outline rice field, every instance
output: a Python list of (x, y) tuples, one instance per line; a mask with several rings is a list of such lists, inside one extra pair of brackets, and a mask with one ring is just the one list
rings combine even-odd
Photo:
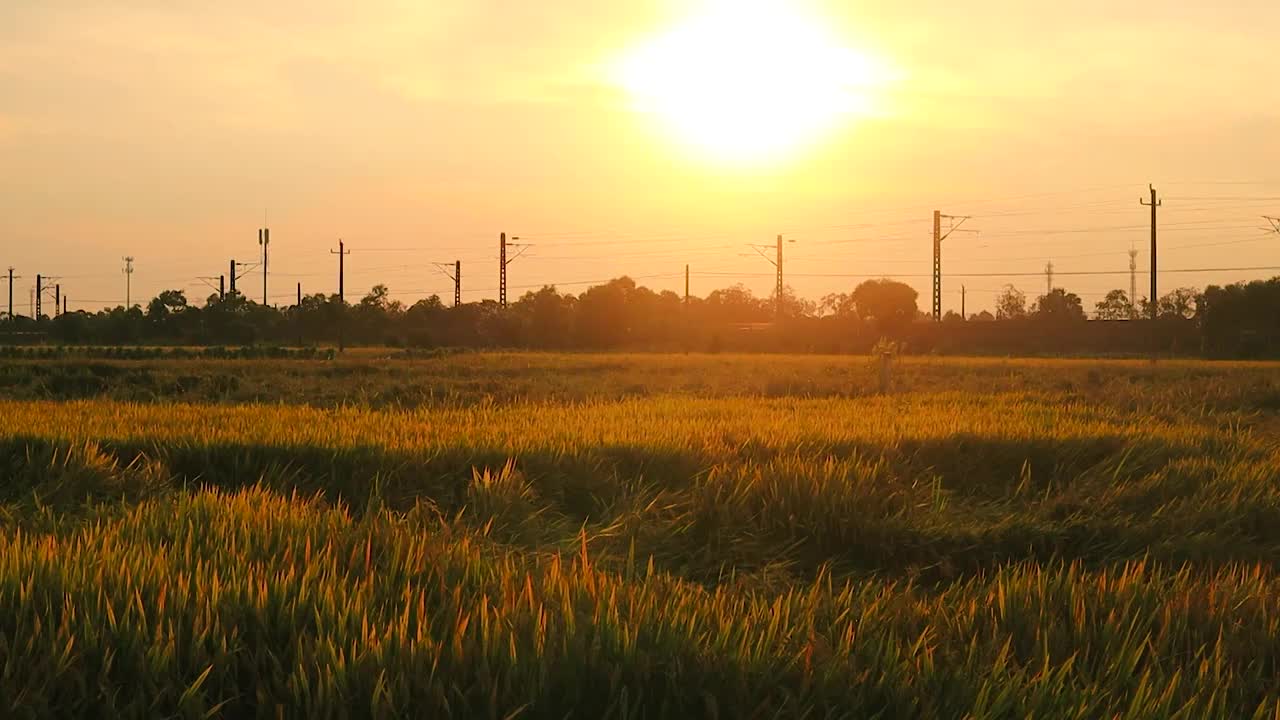
[(969, 718), (1280, 718), (1280, 364), (915, 358), (896, 363), (890, 393), (880, 394), (875, 363), (859, 357), (468, 354), (414, 357), (367, 354), (341, 359), (13, 359), (0, 368), (0, 717)]

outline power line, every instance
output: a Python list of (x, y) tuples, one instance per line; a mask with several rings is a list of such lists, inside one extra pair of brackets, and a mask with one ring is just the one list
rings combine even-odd
[[(928, 279), (933, 276), (926, 274), (891, 274), (815, 273), (792, 273), (791, 277), (810, 278), (844, 278), (857, 279), (880, 278), (915, 279)], [(1250, 267), (1218, 267), (1175, 269), (1164, 269), (1159, 272), (1188, 274), (1201, 273), (1260, 271), (1280, 271), (1280, 266), (1252, 266)], [(1015, 271), (1013, 272), (984, 272), (948, 273), (948, 277), (965, 278), (1043, 277), (1044, 271)], [(1055, 276), (1120, 276), (1129, 274), (1128, 270), (1055, 271)], [(758, 278), (773, 277), (768, 274), (745, 272), (719, 272), (703, 271), (692, 274), (700, 276), (737, 277), (753, 277)], [(1140, 275), (1150, 274), (1139, 270)]]
[(1004, 217), (1020, 217), (1050, 214), (1063, 214), (1075, 210), (1102, 207), (1118, 207), (1122, 201), (1112, 199), (1075, 205), (1061, 206), (1055, 206), (1047, 208), (1036, 208), (1013, 211), (980, 213), (972, 216), (976, 219), (990, 219)]
[[(621, 278), (566, 281), (553, 281), (536, 284), (508, 286), (508, 290), (536, 290), (549, 287), (558, 288), (604, 284)], [(661, 273), (663, 274), (639, 275), (630, 275), (624, 276), (634, 281), (657, 279), (669, 279), (683, 277), (683, 273)], [(439, 289), (416, 289), (391, 293), (399, 297), (417, 297), (425, 295), (439, 294)], [(499, 289), (495, 287), (473, 289), (472, 292), (493, 292)]]
[(1219, 242), (1190, 244), (1178, 245), (1166, 247), (1166, 250), (1172, 250), (1223, 246), (1243, 244), (1254, 243), (1270, 239), (1264, 235), (1250, 238)]
[[(536, 239), (541, 246), (559, 245), (563, 243), (551, 241), (553, 237), (574, 238), (599, 238), (606, 242), (619, 238), (634, 238), (617, 242), (649, 243), (662, 238), (669, 238), (674, 242), (682, 242), (691, 239), (683, 229), (663, 230), (656, 234), (649, 232), (640, 233), (612, 228), (595, 230), (535, 230), (522, 234), (527, 239)], [(976, 206), (1038, 198), (1079, 195), (1133, 187), (1133, 183), (1124, 183), (1050, 192), (991, 197), (979, 200), (952, 199), (957, 204)], [(809, 225), (783, 221), (783, 233), (788, 236), (800, 234), (810, 230), (870, 227), (893, 225), (919, 224), (916, 220), (905, 219), (900, 222), (876, 223)], [(859, 208), (859, 214), (867, 215), (901, 213), (904, 218), (924, 210), (933, 209), (929, 204), (872, 208)], [(1083, 205), (1120, 203), (1119, 199), (1098, 200)], [(732, 240), (733, 234), (720, 234), (712, 236), (700, 236), (704, 239), (720, 238)], [(587, 240), (576, 244), (600, 244), (600, 240)]]
[(1280, 186), (1280, 180), (1251, 180), (1247, 181), (1237, 180), (1215, 180), (1211, 181), (1179, 181), (1165, 183), (1171, 185), (1191, 185), (1214, 186), (1227, 186), (1231, 185), (1242, 186), (1257, 186), (1276, 185)]
[(1216, 201), (1228, 202), (1245, 201), (1251, 202), (1255, 201), (1266, 202), (1271, 202), (1280, 201), (1280, 196), (1176, 196), (1169, 198), (1175, 200)]
[[(194, 279), (213, 290), (218, 292), (220, 297), (225, 296), (225, 289), (223, 285), (225, 278), (224, 276), (201, 276)], [(219, 283), (217, 285), (213, 284), (215, 280)]]
[[(906, 260), (899, 258), (861, 258), (855, 255), (826, 255), (819, 258), (791, 258), (792, 263), (804, 263), (804, 261), (819, 261), (823, 263), (833, 260), (860, 260), (866, 263), (901, 264), (918, 264), (921, 260)], [(1198, 247), (1217, 247), (1229, 245), (1246, 245), (1250, 243), (1270, 240), (1270, 230), (1265, 236), (1254, 236), (1221, 242), (1200, 242), (1187, 245), (1174, 245), (1166, 246), (1164, 251), (1175, 250), (1189, 250)], [(1075, 252), (1069, 255), (1053, 254), (1053, 258), (1059, 259), (1100, 258), (1126, 254), (1127, 250), (1104, 250), (1096, 252)], [(1039, 260), (1044, 255), (1029, 255), (1009, 256), (1001, 255), (994, 258), (965, 258), (966, 263), (1002, 263), (1002, 261)]]
[[(538, 255), (536, 259), (558, 262), (571, 260), (606, 263), (622, 258), (687, 258), (692, 254), (712, 254), (733, 245), (722, 244), (691, 250), (652, 248), (654, 244), (690, 244), (737, 237), (737, 233), (692, 232), (667, 229), (667, 235), (595, 229), (547, 233), (545, 241), (539, 239), (539, 247), (584, 248), (582, 252), (569, 251), (549, 256)], [(992, 208), (972, 216), (976, 218), (1009, 219), (1080, 211), (1084, 214), (1104, 215), (1123, 212), (1121, 199), (1091, 199), (1089, 194), (1117, 187), (1131, 187), (1124, 184), (1076, 190), (1009, 196), (971, 202)], [(807, 229), (818, 234), (817, 238), (803, 238), (805, 246), (869, 243), (880, 245), (915, 242), (919, 235), (909, 230), (913, 225), (923, 230), (923, 220), (894, 218), (892, 214), (909, 209), (888, 207), (864, 211), (883, 221), (851, 224), (808, 224)], [(1233, 224), (1227, 213), (1233, 207), (1243, 208), (1280, 198), (1273, 195), (1235, 193), (1229, 189), (1226, 193), (1174, 196), (1203, 204), (1176, 208), (1177, 219), (1170, 223), (1168, 217), (1162, 228), (1166, 232), (1201, 233), (1212, 238), (1211, 233), (1253, 227)], [(1100, 239), (1108, 233), (1119, 233), (1142, 229), (1147, 226), (1104, 221), (1075, 227), (1038, 229), (1019, 227), (983, 234), (983, 239), (998, 243), (1004, 240), (1016, 241), (1021, 245), (1035, 245), (1021, 239), (1037, 235), (1049, 238), (1096, 235)], [(263, 302), (268, 302), (268, 230), (264, 228), (259, 233), (264, 256), (258, 265), (233, 263), (233, 283), (257, 267), (263, 267)], [(856, 262), (910, 265), (917, 261), (898, 258), (872, 259), (854, 255), (807, 257), (803, 250), (787, 258), (793, 262), (845, 259)], [(1168, 246), (1166, 250), (1223, 246), (1260, 242), (1273, 235)], [(1078, 196), (1067, 200), (1069, 204), (1046, 207), (1013, 206), (1014, 201), (1055, 196)], [(434, 252), (440, 248), (379, 247), (361, 248), (357, 252), (404, 253), (407, 260), (419, 253)], [(359, 276), (374, 272), (417, 273), (421, 270), (413, 262), (392, 266), (361, 267), (358, 271)], [(1277, 183), (1246, 181), (1181, 181), (1181, 185), (1247, 185), (1264, 186)], [(968, 257), (965, 261), (998, 263), (1043, 258), (1044, 254), (1024, 257)], [(1052, 253), (1053, 259), (1118, 256), (1122, 250), (1068, 254)], [(866, 237), (831, 237), (825, 230), (857, 229), (866, 233)], [(507, 301), (505, 267), (517, 258), (503, 258), (499, 253), (503, 265), (499, 288), (501, 301)], [(936, 260), (936, 297), (942, 297), (940, 248)], [(634, 252), (611, 252), (607, 248), (630, 245), (649, 245), (651, 249), (640, 249)], [(805, 232), (806, 226), (801, 224), (785, 235), (791, 240)], [(281, 273), (291, 277), (320, 276), (324, 273)], [(1268, 219), (1272, 231), (1280, 232), (1280, 221)], [(1217, 213), (1219, 217), (1186, 215), (1193, 212)], [(989, 276), (1018, 277), (1018, 273), (988, 273)], [(127, 277), (126, 302), (131, 305), (131, 286)], [(455, 305), (460, 302), (459, 282), (455, 282)], [(823, 276), (816, 274), (792, 273), (795, 278)], [(90, 278), (105, 277), (97, 274), (70, 276)], [(981, 276), (981, 273), (964, 273), (955, 277)], [(472, 237), (466, 232), (455, 235), (460, 239)], [(461, 249), (475, 249), (468, 245), (455, 245)], [(201, 281), (211, 287), (211, 277)], [(601, 255), (590, 251), (595, 248), (601, 249)], [(1041, 244), (1048, 245), (1058, 241), (1047, 240)], [(1156, 278), (1158, 270), (1148, 273)], [(777, 280), (781, 272), (772, 274)]]

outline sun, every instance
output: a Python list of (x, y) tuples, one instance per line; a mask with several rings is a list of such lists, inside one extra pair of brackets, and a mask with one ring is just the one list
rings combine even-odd
[(652, 39), (625, 55), (615, 69), (616, 80), (628, 93), (636, 110), (656, 117), (679, 142), (712, 159), (736, 165), (768, 163), (785, 159), (816, 143), (853, 117), (871, 114), (876, 110), (872, 92), (889, 77), (868, 55), (842, 45), (816, 16), (803, 13), (792, 0), (713, 0), (671, 30)]

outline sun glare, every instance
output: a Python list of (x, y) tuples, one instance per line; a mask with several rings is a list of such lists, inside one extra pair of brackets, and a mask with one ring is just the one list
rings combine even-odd
[(802, 13), (794, 4), (777, 0), (714, 0), (673, 29), (641, 45), (623, 58), (617, 69), (617, 80), (631, 96), (635, 109), (659, 118), (678, 141), (717, 161), (735, 164), (760, 164), (784, 159), (815, 143), (851, 117), (874, 112), (872, 91), (888, 78), (869, 56), (842, 45), (819, 18)]

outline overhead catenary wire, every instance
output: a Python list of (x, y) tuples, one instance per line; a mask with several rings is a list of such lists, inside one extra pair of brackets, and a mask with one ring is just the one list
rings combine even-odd
[[(887, 275), (880, 273), (789, 273), (789, 277), (822, 278), (881, 278), (885, 277), (913, 279), (928, 279), (933, 276), (929, 274), (899, 274)], [(1253, 266), (1249, 267), (1224, 267), (1173, 269), (1160, 269), (1160, 273), (1178, 273), (1185, 274), (1202, 273), (1280, 271), (1280, 266)], [(1043, 277), (1044, 270), (1034, 271), (948, 273), (948, 277), (971, 278)], [(1055, 271), (1056, 276), (1128, 276), (1129, 270), (1090, 270), (1086, 271)], [(715, 272), (705, 271), (692, 274), (702, 276), (745, 277), (771, 277), (773, 275), (755, 272)], [(1141, 275), (1150, 275), (1149, 271), (1140, 271)]]

